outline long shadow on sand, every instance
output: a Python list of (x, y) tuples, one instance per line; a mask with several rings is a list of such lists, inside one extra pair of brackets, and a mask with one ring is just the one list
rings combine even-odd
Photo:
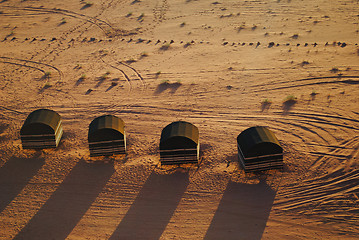
[(110, 238), (110, 240), (125, 239), (159, 239), (178, 205), (181, 198), (186, 189), (189, 182), (189, 177), (188, 173), (183, 173), (177, 172), (170, 175), (159, 175), (153, 172), (150, 176), (138, 195), (136, 199), (119, 225)]
[(72, 170), (59, 187), (37, 213), (14, 239), (65, 239), (84, 215), (110, 178), (114, 172), (114, 168), (112, 164), (92, 164), (80, 161)]
[(6, 207), (21, 191), (44, 164), (44, 159), (39, 157), (29, 158), (21, 158), (11, 157), (0, 169), (0, 212), (2, 212)]
[(270, 188), (265, 182), (261, 182), (258, 184), (247, 184), (230, 182), (228, 185), (210, 226), (205, 237), (206, 240), (215, 239), (224, 239), (228, 240), (233, 239), (239, 240), (243, 239), (260, 240), (264, 231), (275, 196), (275, 191)]

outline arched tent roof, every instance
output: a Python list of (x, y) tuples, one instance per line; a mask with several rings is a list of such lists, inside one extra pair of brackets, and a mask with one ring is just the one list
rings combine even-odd
[(123, 139), (125, 134), (125, 128), (124, 130), (125, 125), (123, 120), (121, 118), (111, 115), (106, 115), (95, 118), (89, 125), (88, 137), (88, 141), (90, 142), (109, 141), (114, 140)]
[(190, 123), (183, 121), (178, 121), (172, 123), (168, 125), (162, 130), (160, 142), (160, 150), (173, 149), (192, 149), (197, 148), (198, 143), (199, 139), (199, 132), (198, 128), (194, 125)]
[(61, 116), (56, 112), (51, 110), (45, 109), (38, 109), (29, 114), (22, 127), (20, 131), (21, 136), (22, 135), (32, 135), (51, 134), (55, 134), (60, 122), (61, 122)]
[(245, 158), (247, 158), (259, 156), (283, 153), (283, 150), (277, 138), (268, 128), (260, 126), (255, 126), (257, 127), (252, 127), (245, 130), (237, 136), (237, 142)]

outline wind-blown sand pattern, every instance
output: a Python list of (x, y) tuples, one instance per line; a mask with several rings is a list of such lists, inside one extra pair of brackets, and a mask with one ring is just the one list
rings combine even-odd
[[(215, 0), (98, 0), (92, 1), (2, 0), (0, 7), (0, 239), (259, 239), (359, 239), (359, 233), (359, 106), (359, 2), (355, 0), (330, 1), (288, 0), (255, 1)], [(256, 173), (244, 173), (237, 160), (236, 137), (241, 131), (256, 125), (267, 126), (274, 132), (284, 149), (284, 169)], [(199, 128), (201, 149), (199, 166), (161, 167), (159, 163), (159, 143), (161, 130), (171, 122), (180, 120), (191, 122)], [(88, 126), (93, 119), (104, 114), (114, 114), (126, 122), (128, 156), (90, 159), (87, 140)], [(22, 150), (19, 131), (28, 114), (37, 108), (49, 108), (62, 115), (64, 134), (58, 149)]]

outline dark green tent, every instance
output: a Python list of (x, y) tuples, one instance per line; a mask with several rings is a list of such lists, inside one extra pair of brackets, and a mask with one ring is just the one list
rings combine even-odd
[(94, 119), (89, 125), (88, 138), (90, 152), (90, 156), (103, 156), (117, 154), (122, 154), (126, 152), (126, 142), (125, 125), (123, 120), (118, 117), (111, 115), (105, 115)]
[(48, 148), (57, 147), (61, 138), (63, 133), (61, 117), (59, 114), (54, 111), (46, 109), (38, 109), (29, 114), (22, 127), (20, 133), (23, 149), (42, 148)]
[(275, 168), (283, 168), (283, 150), (278, 140), (274, 134), (266, 127), (257, 126), (246, 129), (238, 135), (237, 139), (237, 143), (239, 158), (242, 165), (246, 171), (253, 171), (270, 169)]
[(199, 149), (199, 132), (197, 127), (190, 123), (182, 121), (178, 121), (172, 123), (168, 125), (162, 130), (160, 142), (160, 159), (162, 164), (169, 164), (192, 163), (198, 163)]

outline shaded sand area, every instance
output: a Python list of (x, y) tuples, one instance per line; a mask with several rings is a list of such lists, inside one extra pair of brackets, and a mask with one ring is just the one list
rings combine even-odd
[[(0, 239), (301, 239), (359, 239), (359, 189), (358, 185), (359, 127), (359, 2), (355, 0), (342, 1), (276, 0), (267, 1), (161, 0), (84, 1), (2, 0), (0, 7)], [(236, 136), (244, 130), (255, 125), (268, 126), (276, 135), (285, 150), (283, 171), (272, 170), (258, 174), (244, 172), (237, 163)], [(176, 119), (194, 123), (200, 130), (201, 153), (199, 166), (160, 167), (158, 149), (161, 130)], [(128, 153), (126, 157), (90, 160), (87, 139), (88, 126), (93, 119), (105, 113), (121, 117), (126, 123)], [(47, 108), (57, 111), (63, 118), (64, 135), (58, 148), (39, 151), (21, 149), (19, 131), (27, 115), (37, 108)]]

